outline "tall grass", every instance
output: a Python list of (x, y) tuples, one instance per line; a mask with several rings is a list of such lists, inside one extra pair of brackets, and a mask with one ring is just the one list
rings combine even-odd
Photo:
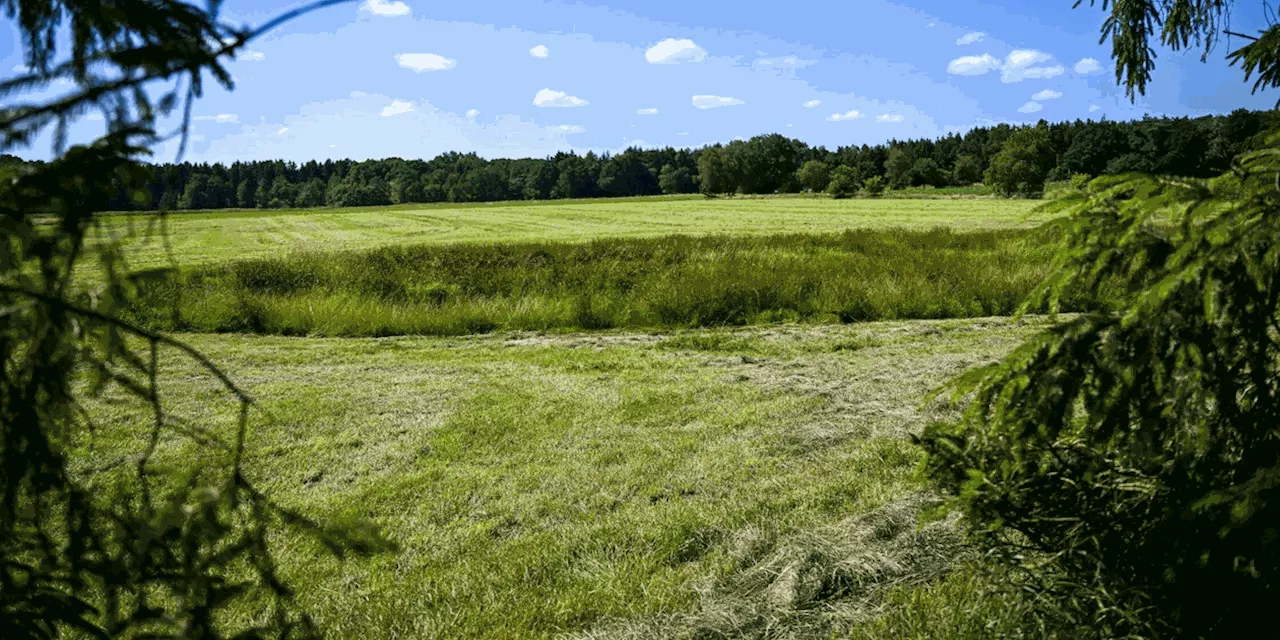
[(458, 335), (502, 329), (546, 330), (741, 325), (783, 321), (844, 322), (890, 319), (932, 319), (1010, 314), (1049, 267), (1052, 246), (1033, 233), (1010, 231), (960, 233), (937, 228), (931, 231), (861, 230), (827, 235), (727, 236), (600, 240), (595, 242), (391, 247), (364, 251), (291, 254), (277, 258), (247, 260), (186, 273), (154, 272), (138, 276), (151, 281), (130, 313), (146, 325), (169, 330), (336, 336), (377, 336), (411, 334)]

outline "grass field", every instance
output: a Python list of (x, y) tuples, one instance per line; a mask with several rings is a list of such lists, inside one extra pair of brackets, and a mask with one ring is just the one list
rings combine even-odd
[[(397, 553), (339, 563), (291, 535), (277, 541), (283, 571), (300, 587), (303, 601), (334, 637), (392, 638), (689, 637), (940, 637), (975, 623), (981, 638), (989, 620), (963, 614), (982, 604), (955, 528), (944, 522), (918, 529), (914, 517), (928, 501), (911, 477), (918, 453), (906, 437), (947, 410), (920, 399), (949, 376), (1003, 353), (1037, 325), (1013, 326), (1001, 318), (827, 326), (786, 325), (673, 333), (508, 334), (461, 338), (320, 339), (240, 336), (188, 336), (261, 401), (248, 448), (248, 474), (278, 500), (317, 517), (367, 517), (401, 547)], [(229, 437), (236, 407), (193, 364), (170, 353), (162, 364), (167, 415)], [(110, 428), (85, 435), (77, 461), (87, 470), (138, 452), (152, 414), (120, 395), (108, 394), (91, 407)], [(217, 466), (230, 453), (174, 437), (161, 443), (158, 464)]]
[[(169, 218), (168, 245), (135, 237), (126, 245), (143, 294), (126, 313), (149, 326), (178, 331), (261, 400), (247, 451), (249, 474), (270, 496), (313, 517), (371, 520), (400, 548), (394, 553), (339, 563), (296, 532), (277, 537), (277, 558), (305, 604), (334, 638), (980, 638), (1023, 632), (1025, 601), (970, 553), (952, 520), (919, 526), (917, 516), (934, 501), (912, 473), (920, 457), (909, 436), (952, 409), (921, 400), (949, 377), (999, 356), (1043, 325), (982, 316), (1008, 314), (1048, 269), (1053, 247), (1028, 229), (1040, 222), (1034, 203), (988, 199), (832, 200), (820, 198), (652, 199), (296, 212), (189, 213)], [(166, 417), (229, 440), (237, 406), (191, 362), (170, 353), (161, 368)], [(80, 436), (76, 465), (85, 473), (136, 457), (152, 415), (119, 392), (107, 392), (88, 407), (100, 428)], [(217, 469), (229, 460), (226, 449), (173, 436), (162, 442), (156, 467)], [(146, 218), (109, 214), (103, 227), (119, 234)]]
[(343, 210), (208, 212), (175, 214), (167, 219), (167, 243), (147, 216), (103, 215), (103, 234), (128, 239), (130, 267), (143, 270), (176, 264), (188, 268), (236, 259), (278, 256), (292, 252), (367, 249), (379, 247), (432, 244), (523, 242), (576, 242), (606, 238), (631, 238), (686, 234), (714, 234), (763, 235), (785, 233), (830, 233), (852, 228), (886, 228), (929, 229), (943, 225), (958, 230), (1026, 228), (1043, 219), (1030, 216), (1037, 203), (1030, 201), (979, 199), (868, 199), (834, 200), (823, 198), (786, 197), (717, 199), (656, 197), (612, 200), (563, 201), (469, 205), (422, 205)]
[(833, 234), (766, 236), (670, 236), (661, 238), (596, 240), (588, 243), (540, 243), (390, 247), (362, 251), (297, 253), (282, 257), (238, 261), (187, 272), (170, 272), (150, 279), (131, 316), (154, 329), (326, 336), (456, 335), (507, 329), (544, 330), (717, 326), (799, 321), (829, 323), (892, 319), (932, 319), (1011, 314), (1048, 271), (1054, 247), (1042, 237), (1017, 230), (956, 233), (944, 228), (926, 231), (862, 230)]

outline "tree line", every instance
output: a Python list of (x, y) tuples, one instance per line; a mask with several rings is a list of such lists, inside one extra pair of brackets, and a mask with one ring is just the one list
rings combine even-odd
[[(1149, 118), (1125, 122), (1102, 120), (981, 127), (935, 139), (894, 140), (881, 145), (841, 146), (833, 151), (774, 133), (696, 149), (628, 149), (618, 154), (562, 153), (543, 159), (484, 159), (474, 154), (447, 153), (430, 160), (399, 159), (310, 161), (302, 164), (282, 161), (237, 162), (229, 165), (188, 163), (155, 165), (147, 189), (151, 197), (139, 202), (123, 193), (111, 203), (114, 210), (318, 207), (367, 206), (405, 203), (476, 202), (703, 193), (709, 195), (829, 192), (838, 197), (864, 192), (874, 196), (885, 188), (966, 186), (983, 182), (1002, 195), (1036, 195), (1046, 182), (1081, 174), (1092, 176), (1133, 172), (1206, 178), (1227, 171), (1234, 156), (1258, 147), (1260, 136), (1280, 123), (1276, 111), (1239, 110), (1227, 115), (1192, 118)], [(22, 162), (9, 155), (3, 162)]]

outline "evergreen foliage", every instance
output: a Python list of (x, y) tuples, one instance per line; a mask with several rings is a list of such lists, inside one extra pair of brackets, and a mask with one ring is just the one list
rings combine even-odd
[[(1108, 301), (1102, 309), (1063, 319), (1000, 362), (967, 373), (952, 384), (953, 398), (967, 405), (959, 422), (932, 425), (920, 439), (928, 455), (922, 471), (965, 515), (970, 530), (989, 556), (1017, 569), (1045, 615), (1076, 637), (1255, 637), (1271, 628), (1280, 575), (1280, 248), (1280, 139), (1269, 138), (1264, 149), (1238, 156), (1228, 173), (1215, 179), (1158, 178), (1136, 173), (1095, 179), (1049, 205), (1070, 215), (1060, 224), (1064, 236), (1052, 272), (1023, 308), (1054, 307), (1064, 291)], [(1103, 31), (1112, 38), (1118, 74), (1133, 95), (1143, 91), (1155, 57), (1147, 41), (1160, 24), (1164, 43), (1179, 48), (1197, 39), (1211, 44), (1218, 36), (1227, 1), (1173, 2), (1140, 1), (1102, 3), (1111, 12)], [(1280, 66), (1277, 25), (1229, 56), (1269, 87)], [(1107, 163), (1113, 171), (1143, 171), (1153, 162), (1187, 161), (1191, 155), (1167, 150), (1184, 137), (1163, 132)], [(1019, 140), (1008, 160), (1009, 175), (1039, 173), (1037, 148), (1048, 143), (1038, 136)], [(1104, 164), (1098, 146), (1069, 154), (1071, 168), (1086, 172)], [(1212, 141), (1199, 149), (1215, 163), (1237, 147)], [(993, 170), (1006, 188), (1031, 182)]]
[[(86, 250), (86, 237), (98, 212), (117, 202), (157, 202), (146, 190), (158, 179), (140, 160), (160, 139), (155, 130), (156, 119), (181, 107), (187, 116), (208, 75), (228, 89), (233, 85), (224, 63), (265, 30), (305, 10), (335, 3), (329, 0), (289, 13), (252, 31), (219, 22), (216, 1), (203, 8), (188, 3), (150, 0), (0, 0), (0, 7), (18, 23), (28, 70), (0, 84), (0, 93), (12, 95), (44, 89), (56, 81), (71, 81), (74, 89), (43, 102), (11, 104), (0, 110), (0, 151), (26, 145), (42, 132), (53, 130), (55, 159), (46, 163), (0, 162), (0, 205), (5, 250), (0, 255), (0, 529), (0, 624), (5, 638), (96, 637), (309, 637), (319, 633), (275, 568), (269, 541), (282, 533), (307, 534), (334, 552), (367, 551), (383, 546), (376, 538), (348, 528), (327, 529), (275, 504), (253, 485), (241, 462), (253, 400), (199, 352), (178, 341), (122, 321), (115, 313), (135, 292), (118, 251), (108, 245)], [(170, 416), (158, 369), (166, 350), (193, 358), (221, 387), (237, 418), (230, 426), (187, 424)], [(136, 426), (97, 421), (80, 401), (96, 393), (118, 393), (149, 406), (154, 420), (137, 434), (134, 449), (103, 469), (84, 468), (75, 455), (95, 430), (129, 431)], [(206, 206), (234, 192), (220, 175), (203, 175), (165, 192), (159, 202)], [(66, 147), (67, 124), (91, 110), (103, 112), (109, 133), (92, 144)], [(187, 464), (156, 460), (173, 440), (198, 443), (201, 456)], [(86, 292), (77, 276), (97, 267), (101, 284)], [(252, 612), (249, 618), (232, 620), (223, 614), (232, 604)], [(284, 187), (266, 195), (280, 199), (290, 195)]]

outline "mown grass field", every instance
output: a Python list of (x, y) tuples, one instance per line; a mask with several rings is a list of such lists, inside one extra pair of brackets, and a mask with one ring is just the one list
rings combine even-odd
[[(938, 322), (876, 323), (820, 327), (795, 325), (669, 333), (508, 334), (459, 338), (313, 339), (229, 335), (188, 337), (262, 402), (253, 416), (247, 467), (251, 479), (282, 503), (318, 517), (358, 517), (374, 522), (400, 547), (396, 553), (341, 563), (291, 534), (276, 540), (281, 567), (333, 637), (393, 638), (704, 637), (942, 637), (967, 620), (981, 632), (989, 620), (960, 614), (983, 605), (956, 531), (947, 522), (917, 528), (916, 516), (929, 501), (911, 477), (918, 455), (907, 436), (948, 409), (920, 401), (929, 390), (966, 368), (1000, 355), (1036, 327), (989, 318)], [(185, 424), (202, 425), (226, 441), (232, 435), (236, 405), (192, 363), (170, 352), (162, 363), (165, 412)], [(110, 393), (90, 407), (108, 428), (83, 436), (81, 467), (98, 468), (139, 452), (152, 414), (120, 395)], [(230, 451), (173, 437), (162, 441), (156, 465), (224, 465)]]
[(140, 270), (174, 265), (192, 267), (238, 259), (278, 256), (298, 251), (360, 250), (380, 247), (431, 244), (531, 242), (578, 242), (596, 239), (652, 237), (679, 234), (708, 234), (765, 235), (785, 233), (830, 233), (852, 228), (889, 228), (928, 229), (943, 225), (958, 230), (1027, 228), (1043, 219), (1030, 216), (1035, 202), (986, 199), (870, 199), (837, 200), (805, 197), (731, 198), (659, 197), (630, 199), (454, 205), (421, 205), (342, 210), (199, 212), (174, 214), (167, 219), (167, 238), (149, 216), (103, 215), (102, 233), (127, 240), (130, 267)]
[[(276, 556), (302, 601), (334, 638), (785, 638), (986, 637), (1019, 630), (1022, 602), (986, 575), (949, 520), (919, 527), (918, 515), (934, 502), (912, 473), (920, 457), (909, 436), (953, 409), (922, 399), (953, 375), (1005, 353), (1045, 321), (1013, 325), (1004, 317), (1047, 270), (1053, 247), (1029, 230), (1033, 203), (995, 200), (859, 200), (771, 199), (662, 199), (313, 212), (194, 213), (169, 218), (169, 249), (158, 243), (128, 245), (144, 294), (127, 313), (151, 327), (178, 331), (260, 401), (246, 452), (250, 477), (278, 501), (316, 518), (367, 519), (400, 547), (395, 553), (339, 562), (298, 534), (279, 535)], [(228, 441), (238, 406), (191, 361), (169, 352), (160, 369), (166, 417)], [(88, 407), (100, 428), (80, 436), (77, 466), (85, 472), (132, 459), (144, 445), (151, 412), (110, 390)], [(218, 469), (230, 459), (226, 448), (171, 434), (161, 444), (157, 467)], [(142, 219), (107, 215), (108, 229)], [(166, 271), (168, 250), (183, 268)]]

